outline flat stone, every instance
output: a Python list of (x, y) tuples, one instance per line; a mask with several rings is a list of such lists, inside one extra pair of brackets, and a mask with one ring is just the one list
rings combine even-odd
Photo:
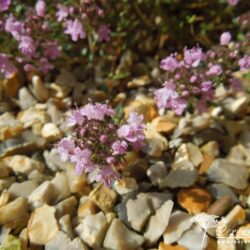
[(170, 201), (166, 201), (161, 207), (157, 209), (155, 215), (151, 216), (151, 217), (147, 226), (144, 236), (146, 240), (146, 244), (147, 246), (151, 246), (155, 244), (160, 237), (161, 237), (167, 226), (169, 222), (169, 220), (173, 206), (174, 205), (173, 201), (169, 200)]
[(177, 197), (178, 203), (185, 209), (190, 213), (195, 214), (203, 212), (206, 212), (212, 200), (210, 193), (206, 190), (201, 188), (196, 187), (185, 189), (183, 189), (177, 193)]
[(230, 162), (224, 159), (215, 159), (209, 168), (207, 172), (208, 177), (210, 181), (217, 182), (221, 182), (229, 186), (233, 187), (237, 189), (243, 189), (247, 187), (248, 183), (248, 178), (249, 174), (246, 166), (233, 163)]
[(148, 199), (146, 195), (142, 196), (140, 196), (136, 199), (129, 199), (126, 204), (127, 214), (127, 218), (130, 223), (131, 226), (134, 230), (142, 232), (142, 230), (143, 228), (150, 216), (154, 211), (151, 204), (150, 200)]
[(56, 194), (55, 189), (52, 183), (48, 181), (45, 181), (40, 185), (29, 195), (28, 199), (30, 204), (32, 204), (33, 207), (38, 207), (44, 204), (51, 204), (56, 198)]
[(147, 171), (147, 176), (148, 176), (150, 180), (153, 185), (158, 185), (161, 181), (167, 174), (167, 168), (163, 161), (159, 161), (151, 165)]
[(30, 158), (26, 156), (22, 155), (14, 155), (16, 156), (11, 156), (4, 159), (9, 168), (10, 168), (16, 173), (28, 174), (33, 170), (37, 169), (38, 170), (42, 173), (45, 167), (44, 163)]
[(224, 184), (220, 183), (218, 184), (217, 183), (210, 185), (208, 188), (209, 191), (215, 199), (219, 199), (225, 196), (229, 196), (234, 203), (238, 203), (239, 200), (238, 199), (236, 195), (233, 191), (231, 191), (233, 190)]
[(46, 245), (49, 241), (53, 239), (59, 230), (56, 218), (55, 217), (55, 213), (56, 209), (53, 207), (49, 206), (45, 204), (45, 205), (35, 209), (31, 216), (29, 220), (28, 227), (28, 236), (31, 243), (39, 245)]
[[(181, 238), (177, 241), (179, 245), (180, 245), (186, 248), (186, 249), (199, 250), (205, 250), (208, 243), (208, 238), (205, 233), (204, 243), (203, 241), (204, 233), (204, 232), (201, 228), (195, 225), (193, 225), (190, 230), (185, 231)], [(202, 244), (203, 242), (203, 246)]]
[(180, 211), (175, 211), (170, 217), (168, 225), (163, 235), (164, 241), (164, 243), (171, 244), (179, 240), (183, 233), (190, 228), (192, 224), (193, 224), (191, 215), (190, 215), (187, 213)]
[(90, 200), (91, 200), (102, 210), (106, 213), (106, 212), (110, 212), (114, 206), (117, 199), (117, 194), (111, 189), (107, 187), (102, 184), (99, 184), (93, 189), (89, 195)]
[(117, 219), (114, 219), (107, 232), (104, 242), (103, 246), (106, 248), (114, 250), (122, 250), (135, 249), (141, 246), (142, 246), (143, 242), (144, 242), (144, 238), (138, 234), (130, 230), (123, 224), (121, 220)]
[(168, 149), (168, 142), (166, 138), (156, 131), (155, 127), (152, 125), (148, 123), (147, 125), (147, 129), (145, 131), (145, 135), (147, 144), (147, 148), (145, 149), (146, 153), (150, 156), (156, 157), (160, 157), (165, 150)]
[(120, 180), (115, 182), (114, 184), (114, 188), (117, 193), (121, 195), (138, 190), (138, 185), (135, 179), (133, 178), (125, 177)]
[(22, 87), (19, 91), (18, 96), (19, 100), (19, 104), (21, 108), (22, 109), (26, 109), (36, 104), (37, 102), (26, 87)]
[(107, 220), (105, 216), (102, 212), (98, 212), (100, 213), (94, 215), (90, 215), (83, 219), (82, 224), (82, 232), (81, 236), (82, 240), (88, 244), (89, 246), (94, 248), (102, 245), (107, 228)]
[(196, 181), (198, 177), (198, 171), (194, 169), (193, 170), (187, 169), (173, 169), (175, 170), (171, 170), (169, 174), (164, 178), (159, 181), (159, 186), (160, 188), (164, 188), (168, 187), (170, 188), (185, 187), (189, 187), (193, 185)]
[(30, 215), (29, 216), (28, 209), (28, 205), (27, 200), (23, 197), (19, 197), (13, 201), (1, 207), (0, 208), (0, 224), (8, 227), (17, 231), (19, 231), (26, 226)]
[(37, 188), (38, 184), (36, 181), (30, 180), (32, 181), (25, 181), (21, 183), (13, 183), (10, 187), (8, 191), (9, 192), (11, 196), (15, 198), (20, 196), (23, 197), (28, 198), (29, 195)]
[(72, 216), (76, 213), (76, 209), (78, 202), (74, 195), (60, 202), (55, 206), (56, 208), (56, 214), (59, 218), (66, 214), (70, 214), (68, 215)]

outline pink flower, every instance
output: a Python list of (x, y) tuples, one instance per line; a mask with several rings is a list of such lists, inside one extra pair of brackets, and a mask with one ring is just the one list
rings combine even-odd
[(218, 76), (222, 74), (222, 69), (221, 65), (217, 64), (212, 66), (211, 66), (207, 72), (206, 74), (210, 76)]
[(23, 68), (24, 68), (24, 70), (28, 72), (31, 71), (35, 71), (35, 67), (31, 64), (27, 63), (28, 64), (25, 64)]
[(84, 118), (80, 110), (76, 109), (78, 110), (76, 110), (72, 112), (71, 113), (68, 117), (67, 122), (67, 126), (75, 126), (76, 124), (81, 125), (83, 124), (84, 120)]
[(238, 61), (238, 65), (240, 66), (240, 70), (246, 70), (250, 68), (250, 56), (246, 55)]
[(212, 81), (208, 81), (201, 83), (201, 89), (203, 92), (207, 92), (208, 91), (211, 89), (212, 89), (213, 85)]
[(220, 37), (220, 44), (223, 45), (227, 46), (230, 42), (232, 37), (231, 38), (231, 33), (229, 32), (223, 32)]
[(164, 70), (172, 72), (174, 72), (177, 67), (178, 69), (179, 64), (175, 57), (172, 55), (169, 56), (162, 60), (161, 61), (160, 67)]
[(111, 32), (110, 28), (106, 25), (101, 25), (98, 29), (98, 37), (100, 42), (106, 41), (107, 43), (110, 39), (110, 36)]
[(114, 110), (108, 107), (107, 103), (105, 104), (100, 104), (98, 103), (94, 104), (90, 103), (81, 108), (81, 113), (82, 115), (87, 117), (88, 120), (104, 120), (104, 117), (107, 116), (111, 116), (115, 114)]
[(47, 73), (54, 68), (54, 67), (55, 66), (50, 63), (49, 62), (47, 58), (41, 58), (38, 63), (38, 67), (39, 71), (45, 74)]
[(46, 12), (46, 5), (45, 1), (41, 0), (38, 0), (35, 6), (35, 8), (37, 16), (42, 17), (44, 17)]
[(183, 113), (187, 106), (187, 101), (184, 99), (178, 98), (173, 100), (172, 99), (171, 106), (172, 110), (174, 110), (177, 115), (181, 115)]
[(0, 0), (0, 13), (5, 11), (8, 10), (9, 7), (11, 3), (11, 0)]
[(67, 16), (68, 18), (69, 13), (69, 9), (63, 5), (60, 4), (57, 6), (58, 10), (56, 13), (57, 21), (59, 22), (63, 21)]
[(232, 6), (234, 6), (238, 4), (239, 0), (228, 0), (228, 4)]
[(24, 55), (29, 58), (33, 57), (35, 54), (36, 50), (36, 46), (33, 39), (31, 37), (27, 36), (22, 36), (20, 40), (19, 47), (19, 48)]
[(112, 145), (111, 147), (113, 151), (112, 155), (121, 155), (125, 154), (126, 151), (128, 146), (126, 142), (127, 141), (122, 140), (124, 141), (115, 141)]
[(71, 35), (71, 39), (76, 42), (77, 41), (80, 39), (84, 39), (86, 36), (86, 34), (81, 23), (78, 19), (73, 20), (75, 21), (70, 20), (66, 22), (66, 28), (64, 32), (66, 34), (67, 34)]
[(59, 154), (62, 161), (66, 161), (69, 160), (71, 155), (74, 151), (75, 147), (74, 143), (70, 140), (66, 138), (63, 138), (58, 144), (57, 151)]
[(5, 75), (6, 78), (10, 78), (11, 77), (13, 73), (17, 72), (17, 70), (13, 64), (11, 62), (6, 54), (0, 54), (0, 73)]
[(194, 47), (194, 48), (187, 50), (189, 49), (184, 49), (184, 60), (186, 64), (191, 66), (193, 67), (197, 67), (204, 58), (204, 55), (201, 48)]
[(90, 158), (91, 158), (92, 152), (88, 149), (83, 149), (83, 150), (78, 147), (74, 149), (74, 152), (71, 157), (70, 160), (72, 163), (76, 163), (76, 169), (75, 167), (76, 173), (77, 175), (81, 175), (83, 171), (84, 170), (88, 172), (92, 170), (90, 169), (93, 169), (93, 165)]
[(16, 18), (12, 16), (14, 15), (10, 15), (6, 20), (5, 25), (5, 31), (10, 33), (16, 40), (19, 40), (21, 37), (22, 33), (24, 33), (24, 24), (16, 19)]
[(143, 115), (138, 115), (137, 113), (133, 112), (131, 112), (127, 121), (127, 124), (124, 125), (120, 127), (117, 131), (118, 136), (121, 138), (123, 138), (130, 142), (130, 143), (134, 149), (138, 149), (144, 146), (145, 141), (145, 137), (144, 132), (145, 126), (143, 123)]
[(43, 44), (44, 52), (44, 56), (47, 57), (48, 57), (53, 60), (55, 59), (59, 56), (60, 52), (58, 47), (57, 42), (53, 41), (47, 41), (47, 42)]
[(119, 173), (113, 170), (112, 167), (108, 166), (103, 167), (100, 171), (99, 169), (97, 176), (96, 174), (96, 181), (102, 181), (107, 187), (111, 187), (114, 181), (119, 179), (120, 177)]
[(243, 90), (243, 88), (242, 81), (236, 78), (232, 78), (230, 81), (232, 90), (235, 92), (238, 92)]

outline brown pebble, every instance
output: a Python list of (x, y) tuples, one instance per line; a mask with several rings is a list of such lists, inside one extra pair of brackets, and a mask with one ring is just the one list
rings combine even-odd
[(232, 201), (231, 197), (227, 196), (223, 196), (223, 197), (217, 200), (211, 205), (207, 211), (208, 214), (220, 216), (224, 215), (232, 206), (233, 205), (233, 201)]

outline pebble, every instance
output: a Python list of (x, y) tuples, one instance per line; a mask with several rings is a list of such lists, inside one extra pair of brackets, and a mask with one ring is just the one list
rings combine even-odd
[(55, 83), (51, 83), (48, 87), (49, 92), (50, 96), (57, 98), (61, 98), (62, 99), (66, 97), (67, 97), (67, 96), (71, 90), (72, 88), (66, 85), (59, 84)]
[(19, 103), (20, 106), (23, 110), (28, 108), (31, 107), (37, 103), (36, 99), (34, 98), (26, 87), (22, 87), (19, 91), (18, 93)]
[(245, 244), (248, 244), (250, 240), (250, 223), (247, 224), (238, 228), (236, 234), (236, 239), (239, 240), (243, 240), (241, 241), (245, 242)]
[(62, 133), (54, 123), (46, 123), (42, 128), (42, 129), (41, 133), (43, 137), (49, 140), (56, 140), (60, 139), (60, 138), (62, 135)]
[(90, 200), (91, 200), (102, 210), (106, 213), (111, 211), (115, 204), (117, 199), (117, 194), (111, 189), (107, 187), (102, 184), (98, 184), (91, 192), (89, 195)]
[(20, 239), (16, 237), (12, 236), (14, 235), (9, 234), (9, 236), (8, 234), (5, 240), (1, 246), (0, 245), (0, 250), (22, 250), (22, 243)]
[(173, 201), (169, 200), (170, 201), (166, 201), (161, 207), (157, 209), (155, 215), (151, 216), (151, 217), (147, 225), (144, 235), (146, 241), (146, 245), (149, 246), (153, 246), (162, 235), (166, 228), (169, 222), (169, 220), (173, 206), (174, 205)]
[(159, 181), (159, 187), (161, 188), (165, 188), (167, 187), (172, 188), (185, 187), (189, 187), (193, 185), (196, 181), (198, 177), (198, 171), (194, 169), (172, 169), (167, 176)]
[(0, 176), (1, 180), (3, 178), (9, 177), (10, 171), (10, 170), (7, 165), (4, 161), (0, 161)]
[(16, 198), (20, 196), (23, 197), (28, 198), (29, 195), (37, 188), (38, 184), (36, 181), (32, 180), (28, 180), (21, 183), (13, 183), (8, 190), (12, 198)]
[(107, 220), (105, 216), (102, 212), (100, 212), (94, 215), (90, 215), (84, 218), (81, 224), (82, 228), (81, 239), (85, 242), (92, 248), (99, 247), (102, 245), (106, 232), (107, 228)]
[(86, 196), (84, 196), (80, 199), (80, 203), (78, 207), (77, 212), (78, 217), (83, 218), (87, 217), (87, 216), (96, 214), (98, 212), (98, 208), (93, 201), (89, 200), (90, 199)]
[(160, 116), (153, 119), (152, 124), (156, 127), (156, 131), (160, 133), (169, 134), (176, 128), (177, 124), (177, 119), (172, 116), (168, 115), (164, 115), (166, 116)]
[(207, 142), (205, 145), (204, 144), (201, 148), (202, 153), (205, 155), (207, 155), (215, 157), (219, 156), (220, 151), (219, 150), (219, 145), (217, 141), (209, 141), (211, 142)]
[(182, 246), (178, 245), (171, 246), (173, 245), (166, 244), (162, 242), (159, 244), (159, 246), (158, 250), (189, 250), (186, 248)]
[(27, 225), (28, 219), (29, 219), (28, 206), (27, 200), (23, 197), (20, 197), (16, 199), (7, 204), (0, 207), (0, 224), (15, 230), (18, 232)]
[(67, 165), (67, 163), (60, 160), (60, 157), (58, 153), (56, 148), (54, 148), (49, 151), (50, 150), (45, 150), (43, 153), (44, 158), (46, 163), (46, 166), (54, 172), (58, 171), (59, 170), (65, 170)]
[(155, 127), (153, 125), (149, 124), (147, 124), (147, 128), (145, 132), (146, 141), (147, 143), (147, 147), (145, 150), (146, 153), (150, 156), (156, 157), (160, 157), (164, 151), (168, 148), (168, 142), (166, 138), (156, 131)]
[(151, 83), (151, 80), (149, 76), (147, 75), (144, 75), (140, 76), (136, 78), (133, 79), (127, 83), (127, 87), (130, 88), (136, 88), (140, 87), (145, 86)]
[(148, 176), (150, 180), (153, 185), (159, 185), (160, 181), (167, 175), (167, 168), (163, 161), (158, 161), (149, 167), (147, 171), (147, 176)]
[(103, 246), (106, 248), (114, 250), (135, 250), (139, 247), (144, 243), (144, 238), (140, 235), (130, 230), (124, 225), (122, 221), (118, 219), (114, 219), (108, 229), (107, 233), (105, 237)]
[(49, 241), (53, 239), (59, 230), (59, 229), (56, 218), (55, 217), (55, 213), (56, 209), (53, 207), (49, 206), (45, 204), (45, 205), (35, 209), (30, 218), (28, 224), (28, 236), (31, 243), (39, 245), (46, 245)]
[(78, 204), (78, 200), (74, 197), (76, 196), (72, 196), (60, 202), (55, 206), (56, 210), (56, 214), (59, 218), (63, 216), (64, 215), (68, 214), (72, 217), (76, 212), (76, 208)]
[(193, 218), (188, 213), (177, 210), (170, 216), (169, 222), (167, 227), (163, 234), (164, 242), (164, 243), (169, 244), (171, 244), (177, 241), (178, 241), (184, 232), (190, 228), (193, 223), (191, 218)]
[(245, 165), (236, 164), (228, 161), (229, 160), (223, 159), (217, 159), (213, 161), (213, 162), (210, 166), (207, 172), (208, 177), (210, 181), (217, 182), (221, 182), (227, 185), (237, 189), (243, 189), (247, 187), (248, 185), (248, 178), (249, 174), (247, 169)]
[(191, 187), (193, 188), (183, 189), (177, 193), (177, 197), (178, 203), (185, 209), (190, 213), (195, 214), (203, 212), (206, 212), (209, 207), (212, 200), (210, 193), (206, 190), (201, 188), (195, 187)]
[(4, 191), (3, 190), (7, 189), (16, 181), (15, 177), (10, 177), (6, 178), (0, 179), (0, 192)]
[(8, 191), (4, 190), (1, 194), (0, 199), (0, 207), (4, 206), (8, 203), (10, 199), (10, 195)]
[(113, 187), (118, 194), (120, 195), (124, 195), (124, 194), (138, 190), (138, 185), (135, 179), (133, 178), (125, 177), (120, 180), (115, 182)]
[(2, 84), (3, 86), (4, 91), (6, 94), (7, 95), (11, 97), (15, 97), (17, 94), (20, 87), (20, 80), (17, 74), (13, 73), (9, 78), (3, 80)]
[(44, 84), (42, 80), (38, 75), (34, 75), (32, 78), (32, 91), (34, 95), (39, 102), (45, 102), (47, 101), (49, 97), (49, 93), (48, 90)]
[(67, 214), (63, 216), (59, 219), (58, 223), (61, 231), (62, 231), (66, 234), (67, 234), (69, 238), (73, 239), (74, 238), (74, 234), (73, 233), (71, 219), (69, 214)]
[(213, 215), (222, 216), (232, 207), (233, 203), (233, 202), (230, 196), (225, 196), (217, 200), (213, 203), (212, 203), (210, 207), (208, 208), (207, 213)]

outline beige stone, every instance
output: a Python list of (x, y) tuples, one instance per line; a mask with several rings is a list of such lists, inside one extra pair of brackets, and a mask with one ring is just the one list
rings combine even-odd
[(46, 205), (44, 205), (40, 207), (35, 209), (30, 218), (28, 224), (28, 234), (30, 242), (34, 244), (40, 245), (44, 245), (54, 238), (59, 229), (56, 218), (55, 217), (55, 213), (56, 209), (53, 207)]
[(76, 200), (75, 196), (72, 196), (62, 201), (56, 205), (56, 213), (59, 218), (66, 214), (70, 214), (68, 215), (73, 216), (76, 212), (76, 207), (78, 203), (77, 198)]
[(26, 181), (19, 183), (13, 183), (10, 187), (8, 191), (10, 193), (11, 197), (15, 197), (14, 198), (21, 196), (26, 198), (37, 188), (38, 184), (36, 181), (30, 180), (32, 181)]
[(4, 206), (9, 202), (10, 196), (9, 191), (8, 193), (5, 189), (1, 194), (0, 199), (0, 207)]
[(90, 200), (86, 197), (88, 199), (85, 199), (82, 203), (82, 199), (81, 199), (77, 212), (78, 217), (84, 218), (84, 217), (95, 214), (98, 212), (98, 208), (94, 202)]
[(44, 123), (43, 129), (42, 127), (41, 133), (43, 137), (49, 140), (55, 140), (59, 139), (62, 135), (62, 133), (57, 126), (53, 123), (46, 123), (45, 125)]
[(59, 219), (59, 224), (60, 230), (61, 230), (66, 234), (67, 234), (69, 238), (73, 239), (74, 238), (74, 234), (73, 233), (71, 219), (69, 214), (67, 214), (63, 216)]

